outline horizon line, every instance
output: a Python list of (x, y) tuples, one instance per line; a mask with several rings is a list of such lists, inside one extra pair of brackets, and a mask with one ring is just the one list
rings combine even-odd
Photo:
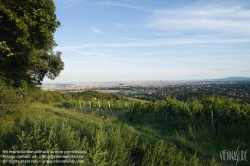
[(231, 77), (217, 78), (200, 79), (190, 79), (176, 80), (172, 79), (174, 80), (131, 80), (127, 81), (125, 80), (117, 81), (119, 80), (102, 81), (82, 81), (66, 82), (44, 82), (41, 84), (65, 84), (86, 83), (114, 83), (131, 82), (188, 82), (186, 81), (190, 82), (205, 81), (220, 81), (221, 79), (234, 78), (246, 78), (250, 79), (250, 77), (242, 76), (229, 76)]

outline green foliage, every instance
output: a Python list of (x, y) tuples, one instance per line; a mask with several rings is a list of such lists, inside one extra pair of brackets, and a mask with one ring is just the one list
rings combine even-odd
[(0, 53), (0, 76), (14, 80), (16, 86), (20, 86), (21, 81), (25, 81), (29, 84), (36, 84), (40, 85), (46, 75), (49, 79), (53, 79), (58, 76), (61, 70), (63, 70), (64, 65), (60, 57), (61, 52), (54, 52), (52, 51), (56, 44), (54, 40), (54, 33), (60, 24), (56, 19), (55, 10), (55, 6), (52, 0), (42, 0), (38, 1), (32, 0), (26, 0), (22, 1), (16, 0), (1, 0), (0, 3)]
[(17, 113), (17, 112), (22, 110), (25, 106), (26, 102), (26, 98), (27, 90), (21, 88), (15, 89), (13, 87), (7, 86), (0, 86), (0, 117), (2, 117), (13, 114), (13, 113)]
[(4, 118), (0, 117), (0, 151), (4, 150), (4, 147), (12, 147), (10, 146), (18, 142), (18, 140), (15, 136), (19, 134), (18, 128), (17, 130), (16, 126), (13, 126), (13, 122), (9, 119)]
[(72, 99), (72, 97), (67, 93), (61, 93), (61, 95), (63, 98), (63, 99), (67, 101)]
[(249, 104), (239, 104), (234, 102), (230, 99), (226, 99), (216, 98), (210, 97), (212, 98), (206, 98), (200, 101), (196, 100), (189, 102), (177, 101), (179, 100), (169, 98), (165, 99), (167, 100), (168, 112), (170, 116), (175, 117), (184, 117), (194, 122), (194, 121), (198, 119), (208, 121), (210, 121), (211, 114), (211, 110), (213, 110), (213, 117), (216, 122), (225, 124), (240, 123), (245, 124), (250, 117), (248, 115), (249, 109)]
[[(20, 141), (19, 145), (15, 146), (16, 150), (20, 149), (23, 150), (31, 150), (33, 151), (38, 150), (55, 151), (53, 150), (73, 151), (78, 150), (85, 151), (84, 165), (122, 165), (127, 166), (131, 165), (130, 156), (130, 151), (133, 145), (137, 144), (136, 138), (130, 134), (127, 130), (120, 125), (117, 127), (107, 128), (103, 122), (98, 124), (95, 129), (92, 133), (90, 137), (85, 136), (81, 138), (79, 136), (79, 132), (72, 128), (70, 124), (64, 119), (58, 121), (58, 120), (51, 118), (45, 118), (38, 113), (29, 133), (22, 132), (18, 137)], [(135, 143), (129, 142), (135, 139)], [(126, 140), (127, 135), (130, 139)]]
[(99, 124), (97, 128), (95, 130), (93, 134), (92, 139), (90, 142), (90, 147), (88, 148), (87, 155), (86, 165), (108, 165), (106, 166), (113, 165), (131, 165), (131, 163), (129, 158), (130, 152), (130, 147), (128, 147), (125, 141), (126, 136), (122, 134), (122, 130), (120, 125), (116, 128), (104, 129), (106, 128), (102, 125), (104, 124)]
[(59, 150), (77, 150), (81, 148), (79, 140), (81, 140), (80, 139), (77, 132), (72, 129), (67, 123), (68, 122), (64, 120), (59, 122), (51, 119), (46, 119), (42, 118), (38, 115), (35, 120), (31, 129), (30, 133), (26, 134), (23, 131), (22, 133), (19, 137), (21, 143), (19, 148), (23, 150), (39, 150), (43, 149), (48, 151)]
[[(19, 141), (1, 145), (3, 150), (41, 150), (45, 151), (54, 150), (78, 150), (85, 151), (83, 165), (133, 165), (134, 162), (142, 163), (142, 165), (204, 165), (209, 164), (214, 165), (218, 165), (215, 158), (211, 159), (214, 154), (218, 158), (217, 150), (212, 140), (208, 141), (206, 137), (201, 137), (199, 141), (199, 134), (192, 138), (185, 131), (181, 132), (180, 138), (172, 134), (169, 130), (178, 130), (179, 126), (182, 122), (176, 120), (176, 124), (172, 126), (170, 121), (167, 128), (160, 125), (153, 124), (133, 124), (110, 122), (106, 119), (76, 111), (71, 111), (54, 107), (51, 105), (33, 103), (29, 109), (23, 112), (26, 115), (21, 117), (25, 119), (19, 119), (13, 129), (10, 123), (0, 121), (0, 138), (2, 142), (9, 138), (16, 140), (15, 134), (19, 133), (18, 137)], [(238, 140), (232, 145), (239, 145), (243, 147), (243, 143)], [(209, 143), (208, 150), (202, 146)], [(16, 131), (16, 126), (18, 126), (19, 131)], [(25, 124), (25, 128), (21, 127)], [(209, 149), (212, 152), (208, 153)]]
[[(9, 149), (13, 148), (23, 150), (82, 150), (86, 152), (83, 165), (133, 165), (133, 163), (142, 163), (142, 165), (206, 165), (204, 164), (219, 165), (216, 161), (219, 158), (217, 154), (221, 149), (225, 149), (225, 140), (220, 137), (214, 139), (206, 128), (197, 129), (200, 124), (206, 125), (210, 118), (210, 110), (214, 109), (214, 118), (222, 124), (221, 128), (227, 129), (229, 124), (237, 130), (239, 125), (240, 129), (245, 129), (245, 125), (249, 120), (249, 105), (236, 103), (229, 99), (209, 98), (202, 100), (196, 100), (185, 102), (170, 98), (163, 101), (145, 101), (129, 99), (117, 100), (111, 95), (110, 100), (94, 98), (89, 96), (90, 100), (85, 100), (86, 107), (84, 107), (83, 95), (76, 100), (72, 100), (71, 94), (63, 93), (57, 91), (47, 92), (37, 89), (27, 89), (23, 95), (24, 102), (27, 96), (31, 95), (32, 102), (53, 103), (57, 106), (68, 108), (72, 110), (56, 108), (51, 105), (40, 104), (36, 103), (25, 111), (27, 118), (22, 120), (13, 122), (15, 126), (11, 128), (11, 123), (0, 122), (0, 140), (6, 143), (1, 145), (1, 149)], [(237, 146), (246, 147), (249, 141), (235, 137), (235, 140), (229, 141), (230, 147)], [(91, 103), (91, 114), (85, 113), (84, 109), (88, 108), (89, 102)], [(9, 87), (12, 91), (7, 93), (13, 96), (20, 88), (15, 89)], [(168, 121), (164, 126), (163, 123), (166, 111), (168, 114)], [(112, 115), (109, 114), (108, 100), (113, 111)], [(12, 144), (6, 141), (10, 137), (15, 140)], [(249, 133), (245, 132), (238, 137), (245, 136), (248, 138)], [(19, 133), (19, 143), (14, 135)], [(129, 115), (134, 123), (125, 120), (127, 120)], [(101, 105), (101, 110), (98, 106), (98, 100)], [(215, 144), (219, 139), (222, 143)], [(227, 132), (229, 137), (233, 133)], [(121, 124), (116, 122), (121, 119)], [(211, 157), (216, 154), (216, 159)], [(35, 112), (39, 112), (38, 114), (34, 116)], [(98, 112), (102, 117), (98, 117)]]
[(58, 91), (51, 91), (50, 94), (52, 95), (56, 102), (64, 101), (65, 99), (63, 97), (62, 93)]
[(32, 90), (32, 101), (35, 102), (39, 102), (47, 104), (52, 103), (57, 103), (71, 100), (72, 99), (70, 95), (65, 93), (63, 93), (59, 91), (44, 91), (40, 89), (36, 88), (35, 88), (33, 89)]
[(157, 142), (155, 146), (154, 147), (150, 147), (146, 153), (144, 159), (143, 157), (142, 165), (152, 166), (157, 165), (157, 166), (174, 165), (188, 165), (197, 166), (201, 165), (195, 154), (189, 161), (183, 156), (184, 155), (175, 148), (177, 147), (171, 146), (167, 146), (167, 144), (162, 140), (158, 142)]
[(56, 102), (55, 98), (52, 96), (50, 92), (43, 91), (39, 89), (38, 89), (34, 91), (33, 101), (34, 99), (34, 101), (48, 104), (49, 103)]
[[(126, 99), (116, 100), (107, 94), (91, 91), (87, 91), (81, 93), (73, 94), (72, 98), (77, 100), (65, 101), (61, 103), (61, 107), (68, 108), (76, 108), (85, 110), (88, 109), (96, 110), (99, 109), (99, 102), (100, 104), (100, 108), (103, 110), (109, 111), (109, 107), (108, 102), (109, 101), (112, 111), (117, 112), (115, 111), (130, 110), (127, 114), (130, 120), (136, 122), (140, 122), (144, 121), (146, 123), (148, 115), (152, 120), (152, 114), (154, 119), (159, 122), (159, 118), (165, 116), (167, 112), (168, 118), (182, 118), (187, 120), (194, 125), (198, 125), (201, 123), (205, 124), (209, 124), (211, 120), (211, 110), (213, 110), (213, 117), (216, 124), (220, 123), (230, 125), (236, 123), (247, 124), (250, 119), (250, 115), (249, 104), (241, 104), (233, 102), (231, 99), (225, 99), (210, 97), (212, 98), (206, 98), (202, 100), (196, 100), (184, 102), (185, 101), (180, 101), (175, 98), (167, 97), (166, 100), (160, 101), (139, 101), (131, 99)], [(161, 122), (163, 122), (163, 118), (161, 118)], [(106, 100), (108, 97), (110, 100)], [(141, 120), (143, 116), (144, 120)]]
[(116, 100), (121, 100), (126, 101), (128, 100), (124, 97), (118, 94), (104, 93), (96, 91), (88, 90), (86, 91), (74, 93), (71, 93), (73, 99), (78, 100), (80, 97), (83, 100), (87, 101), (89, 100), (93, 100), (95, 98), (98, 100), (108, 100), (112, 101), (111, 100), (115, 101)]

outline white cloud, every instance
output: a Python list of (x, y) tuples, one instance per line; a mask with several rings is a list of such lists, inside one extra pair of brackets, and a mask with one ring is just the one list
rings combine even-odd
[(108, 6), (113, 6), (127, 8), (139, 10), (151, 12), (152, 10), (149, 8), (143, 7), (132, 5), (125, 3), (117, 3), (108, 1), (104, 1), (102, 2), (98, 2), (97, 5)]
[(171, 31), (176, 32), (185, 33), (189, 32), (193, 32), (195, 34), (200, 32), (197, 31), (201, 31), (204, 34), (210, 33), (214, 33), (218, 34), (222, 33), (231, 35), (233, 34), (246, 35), (250, 35), (250, 10), (245, 8), (242, 6), (231, 6), (207, 5), (202, 6), (192, 6), (179, 8), (169, 9), (162, 9), (154, 11), (149, 23), (144, 26), (146, 27), (171, 32)]
[(107, 43), (93, 44), (87, 44), (76, 46), (72, 46), (56, 47), (55, 50), (60, 51), (60, 50), (71, 49), (80, 49), (84, 48), (101, 47), (111, 47), (115, 48), (132, 47), (155, 47), (159, 46), (178, 45), (197, 44), (221, 44), (240, 43), (250, 43), (250, 37), (242, 38), (229, 38), (211, 37), (211, 39), (208, 35), (207, 37), (198, 37), (180, 38), (160, 39), (145, 40), (137, 42), (121, 43), (113, 43), (105, 44)]
[(95, 57), (104, 58), (105, 56), (105, 54), (101, 53), (86, 53), (86, 55), (89, 55)]
[(66, 47), (59, 47), (61, 48), (56, 47), (55, 50), (56, 51), (60, 51), (58, 50), (63, 51), (69, 51), (73, 52), (78, 53), (85, 56), (90, 56), (100, 58), (105, 58), (106, 56), (106, 55), (102, 53), (88, 52), (81, 51), (77, 49)]
[(95, 33), (101, 33), (103, 32), (99, 30), (93, 26), (92, 29)]
[(121, 58), (115, 58), (112, 56), (108, 56), (103, 53), (93, 52), (87, 52), (83, 51), (73, 48), (66, 47), (62, 47), (58, 48), (58, 46), (55, 50), (65, 51), (69, 51), (77, 53), (85, 56), (89, 56), (98, 58), (102, 58), (104, 60), (112, 61), (127, 62), (132, 62), (132, 60), (131, 59)]

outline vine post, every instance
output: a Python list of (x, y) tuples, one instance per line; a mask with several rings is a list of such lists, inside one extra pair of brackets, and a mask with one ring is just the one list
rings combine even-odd
[(110, 110), (111, 115), (112, 114), (112, 110), (110, 105), (110, 101), (108, 101), (108, 105)]
[(85, 114), (86, 112), (86, 105), (84, 100), (84, 104)]
[(79, 105), (80, 111), (82, 107), (81, 106), (81, 102), (79, 98)]
[(166, 108), (166, 113), (164, 122), (164, 126), (166, 124), (168, 116), (168, 104)]
[(91, 102), (89, 100), (89, 108), (92, 112)]
[(101, 110), (100, 101), (98, 100), (99, 113), (101, 116)]
[(213, 113), (213, 109), (211, 109), (211, 132), (213, 136), (214, 134), (214, 124)]

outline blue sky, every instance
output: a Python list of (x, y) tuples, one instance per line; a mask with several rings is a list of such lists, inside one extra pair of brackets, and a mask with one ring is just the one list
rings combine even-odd
[(65, 69), (61, 72), (60, 76), (53, 81), (44, 78), (44, 83), (57, 82), (79, 82), (112, 81), (180, 80), (193, 80), (215, 78), (221, 78), (231, 76), (245, 76), (250, 77), (250, 1), (246, 0), (225, 1), (205, 0), (200, 1), (188, 0), (112, 0), (108, 1), (88, 0), (54, 0), (57, 7), (56, 15), (62, 26), (58, 28), (55, 34), (55, 39), (58, 45), (54, 50), (62, 52), (62, 59), (65, 64)]

